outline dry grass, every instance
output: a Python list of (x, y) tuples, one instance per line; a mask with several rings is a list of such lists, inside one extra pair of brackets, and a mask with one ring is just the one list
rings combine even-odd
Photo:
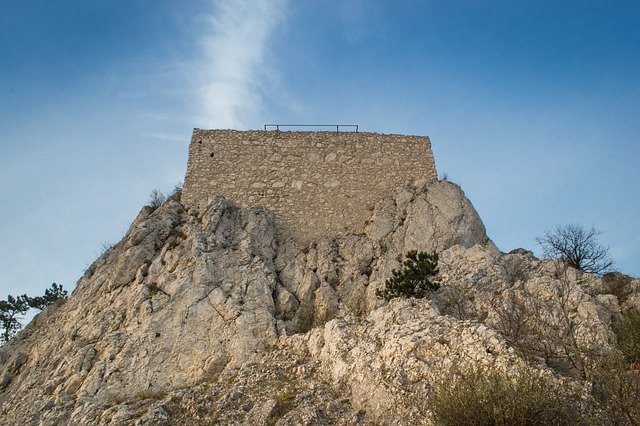
[(495, 367), (475, 367), (466, 371), (457, 371), (437, 386), (432, 406), (437, 424), (458, 426), (469, 425), (574, 425), (585, 423), (579, 397), (566, 390), (561, 390), (547, 378), (532, 370), (523, 369), (516, 375), (510, 375)]

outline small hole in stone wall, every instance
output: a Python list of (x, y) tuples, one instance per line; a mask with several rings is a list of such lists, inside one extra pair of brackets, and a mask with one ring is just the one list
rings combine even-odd
[(201, 144), (202, 144), (202, 140), (199, 140), (198, 143)]
[(210, 153), (210, 157), (214, 158), (212, 157), (214, 157), (214, 153)]

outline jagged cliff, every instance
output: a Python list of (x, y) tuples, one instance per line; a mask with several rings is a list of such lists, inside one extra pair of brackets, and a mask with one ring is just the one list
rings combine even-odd
[[(375, 205), (364, 233), (325, 238), (306, 244), (277, 241), (272, 212), (239, 208), (219, 196), (206, 206), (186, 208), (176, 196), (154, 210), (144, 207), (121, 242), (109, 249), (87, 270), (69, 299), (45, 310), (0, 351), (0, 417), (3, 424), (178, 424), (237, 423), (256, 424), (363, 423), (416, 424), (433, 422), (430, 401), (438, 381), (459, 365), (485, 363), (516, 369), (532, 363), (517, 350), (504, 310), (530, 309), (531, 323), (549, 324), (563, 309), (572, 315), (567, 331), (559, 321), (557, 335), (568, 335), (594, 351), (608, 349), (615, 339), (610, 329), (612, 318), (630, 305), (640, 305), (640, 282), (635, 281), (624, 301), (608, 293), (601, 278), (574, 272), (559, 274), (554, 262), (538, 260), (525, 251), (502, 255), (486, 236), (482, 221), (459, 187), (446, 181), (408, 183)], [(387, 304), (374, 295), (409, 250), (438, 251), (442, 288), (431, 300), (396, 299)], [(533, 362), (541, 372), (556, 368), (576, 369), (565, 360), (541, 357)], [(563, 343), (550, 342), (550, 351)]]

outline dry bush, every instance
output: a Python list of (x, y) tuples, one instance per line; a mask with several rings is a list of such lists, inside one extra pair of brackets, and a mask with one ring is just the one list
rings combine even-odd
[(147, 203), (148, 206), (155, 210), (159, 207), (167, 200), (167, 196), (161, 191), (157, 189), (153, 189), (150, 194), (149, 199)]
[(606, 358), (602, 358), (594, 362), (591, 381), (592, 385), (592, 394), (601, 406), (605, 418), (603, 423), (607, 424), (622, 425), (626, 424), (633, 425), (640, 425), (640, 371), (632, 369), (623, 356), (612, 354)]
[(547, 365), (560, 374), (586, 379), (588, 375), (588, 366), (592, 359), (598, 356), (594, 348), (588, 347), (584, 326), (579, 323), (577, 314), (580, 302), (579, 292), (579, 284), (565, 267), (556, 271), (556, 279), (549, 283), (548, 298), (542, 298), (528, 290), (527, 286), (519, 283), (503, 293), (503, 297), (495, 299), (492, 305), (493, 311), (492, 326), (505, 337), (507, 343), (527, 359), (543, 359)]
[(605, 290), (605, 294), (611, 294), (617, 297), (620, 304), (624, 303), (628, 299), (632, 292), (629, 285), (633, 278), (618, 272), (611, 272), (603, 275), (602, 279)]
[(640, 311), (632, 309), (623, 313), (620, 319), (615, 323), (613, 328), (618, 340), (618, 347), (628, 363), (635, 364), (640, 364)]
[(180, 202), (183, 188), (183, 186), (182, 182), (177, 182), (174, 186), (171, 192), (168, 196), (167, 199), (174, 200)]
[(538, 347), (540, 343), (539, 328), (536, 322), (537, 319), (536, 314), (542, 307), (537, 298), (533, 295), (523, 286), (519, 286), (505, 291), (502, 298), (495, 298), (492, 304), (492, 307), (495, 314), (493, 326), (505, 339), (508, 345), (517, 350), (520, 354), (526, 358), (537, 356), (540, 351)]
[(438, 385), (431, 405), (437, 424), (461, 426), (466, 425), (573, 425), (585, 423), (584, 407), (577, 393), (558, 387), (548, 378), (531, 369), (523, 369), (516, 374), (511, 375), (492, 365), (491, 367), (476, 367), (464, 372), (457, 371)]
[(514, 284), (518, 282), (526, 282), (529, 278), (530, 274), (528, 262), (523, 257), (519, 256), (510, 255), (504, 259), (502, 264), (505, 276), (506, 281), (510, 284)]
[(452, 286), (446, 286), (440, 288), (436, 294), (434, 299), (443, 314), (450, 315), (458, 319), (464, 320), (471, 319), (476, 319), (478, 315), (475, 308), (474, 301), (474, 296), (470, 290), (457, 288)]

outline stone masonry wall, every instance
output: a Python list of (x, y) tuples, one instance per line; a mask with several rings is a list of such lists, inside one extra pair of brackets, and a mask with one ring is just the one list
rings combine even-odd
[(190, 144), (188, 166), (182, 198), (187, 203), (198, 203), (220, 194), (242, 206), (261, 206), (275, 212), (277, 229), (280, 236), (291, 237), (304, 241), (327, 235), (336, 235), (345, 231), (362, 231), (374, 205), (379, 200), (388, 197), (392, 189), (411, 180), (436, 180), (434, 161), (428, 137), (363, 133), (208, 130), (195, 129)]

